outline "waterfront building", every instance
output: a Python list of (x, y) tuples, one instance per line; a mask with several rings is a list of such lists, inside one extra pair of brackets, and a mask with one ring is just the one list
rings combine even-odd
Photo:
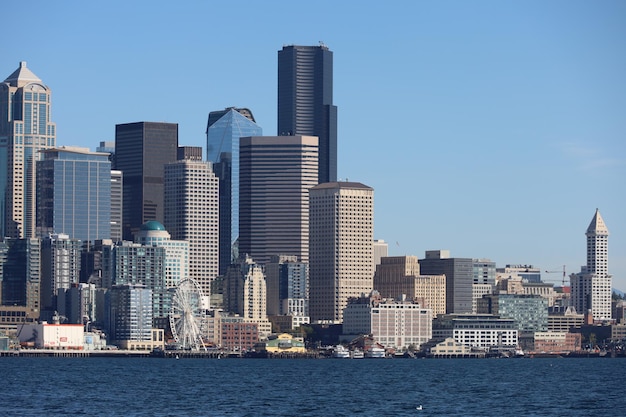
[(36, 162), (42, 158), (41, 150), (56, 147), (56, 125), (51, 120), (51, 89), (27, 67), (26, 62), (20, 62), (19, 67), (0, 84), (0, 236), (15, 238), (36, 238)]
[(70, 147), (57, 147), (40, 151), (44, 158), (37, 162), (37, 181), (38, 187), (37, 210), (37, 232), (39, 237), (62, 233), (85, 242), (111, 238), (111, 186), (112, 182), (111, 165), (107, 153), (90, 152), (88, 148)]
[(80, 324), (64, 324), (43, 322), (39, 323), (22, 324), (18, 326), (17, 333), (20, 344), (29, 345), (37, 349), (49, 349), (78, 350), (83, 349), (84, 343), (84, 327)]
[(474, 273), (473, 260), (470, 258), (450, 258), (450, 253), (446, 250), (434, 250), (425, 252), (425, 259), (419, 259), (421, 273), (425, 275), (446, 275), (446, 313), (470, 313), (472, 310), (472, 286), (474, 279)]
[(110, 300), (109, 333), (112, 343), (123, 349), (134, 350), (152, 350), (156, 348), (164, 349), (164, 333), (162, 329), (153, 329), (152, 302), (153, 298), (151, 290), (142, 285), (116, 285), (111, 288), (109, 294)]
[(299, 337), (295, 337), (286, 333), (283, 333), (275, 335), (271, 335), (263, 345), (263, 350), (270, 353), (276, 354), (293, 353), (302, 354), (306, 353), (306, 349), (303, 338)]
[(164, 219), (164, 164), (177, 161), (178, 137), (178, 125), (171, 123), (145, 122), (137, 122), (116, 125), (115, 134), (115, 160), (114, 169), (122, 171), (124, 177), (123, 186), (123, 240), (132, 241), (134, 233), (147, 221), (154, 220), (163, 223)]
[(240, 181), (239, 254), (251, 256), (257, 262), (264, 265), (270, 261), (272, 255), (295, 255), (303, 262), (308, 262), (309, 254), (309, 190), (318, 183), (317, 171), (318, 151), (318, 138), (305, 136), (279, 136), (277, 137), (244, 137), (240, 139)]
[(538, 295), (504, 294), (497, 294), (493, 295), (485, 295), (477, 302), (477, 314), (489, 314), (498, 315), (503, 318), (509, 318), (514, 319), (518, 330), (526, 332), (545, 332), (548, 328), (548, 304), (546, 299)]
[(41, 246), (41, 296), (42, 316), (45, 312), (44, 318), (49, 320), (57, 309), (57, 296), (59, 291), (69, 289), (71, 285), (79, 282), (82, 240), (74, 239), (65, 234), (55, 234), (42, 239)]
[(220, 344), (221, 348), (228, 351), (241, 352), (252, 350), (254, 346), (259, 340), (259, 324), (252, 322), (246, 322), (242, 317), (224, 316), (221, 319)]
[(40, 315), (40, 288), (41, 266), (41, 239), (18, 239), (6, 238), (0, 241), (0, 329), (13, 326), (19, 323), (38, 321)]
[(440, 316), (433, 321), (433, 339), (436, 341), (442, 341), (448, 338), (452, 338), (457, 342), (469, 347), (488, 349), (495, 347), (514, 349), (518, 346), (518, 332), (517, 325), (513, 319), (501, 318), (497, 315), (485, 314), (447, 314)]
[(395, 256), (393, 257), (382, 257), (380, 263), (377, 267), (374, 275), (373, 288), (385, 298), (397, 298), (405, 295), (410, 299), (431, 310), (434, 318), (439, 314), (445, 314), (446, 298), (446, 275), (421, 275), (417, 256)]
[(611, 319), (612, 276), (608, 272), (608, 241), (609, 231), (598, 209), (596, 211), (586, 232), (587, 242), (587, 264), (581, 268), (580, 273), (570, 275), (571, 289), (571, 304), (580, 312), (591, 311), (594, 320), (604, 320)]
[(223, 276), (232, 262), (239, 257), (237, 242), (239, 235), (239, 190), (240, 168), (240, 137), (262, 136), (262, 128), (257, 125), (251, 111), (246, 108), (239, 108), (231, 107), (224, 110), (210, 112), (207, 127), (207, 160), (213, 164), (213, 171), (219, 179), (219, 275)]
[(359, 297), (364, 294), (369, 294), (373, 288), (373, 243), (374, 189), (358, 182), (332, 182), (315, 186), (310, 191), (310, 248), (309, 309), (312, 322), (319, 321), (337, 324), (342, 322), (344, 309), (350, 297)]
[(156, 221), (147, 221), (135, 235), (135, 242), (143, 246), (161, 247), (165, 249), (165, 285), (166, 289), (171, 289), (176, 287), (181, 281), (189, 276), (189, 242), (182, 240), (173, 240), (162, 224)]
[(278, 126), (277, 131), (279, 135), (298, 135), (315, 136), (319, 138), (319, 183), (333, 182), (337, 180), (337, 107), (333, 105), (333, 53), (324, 44), (317, 46), (305, 46), (293, 45), (285, 46), (278, 53)]
[(218, 275), (219, 271), (219, 211), (218, 180), (212, 171), (210, 162), (186, 159), (165, 165), (165, 226), (171, 235), (172, 239), (188, 242), (189, 250), (189, 262), (188, 277), (194, 279), (199, 285), (208, 301), (211, 294), (211, 284)]
[(557, 332), (548, 331), (546, 332), (534, 332), (534, 346), (532, 350), (535, 353), (561, 353), (566, 354), (570, 352), (579, 351), (581, 348), (581, 333)]
[(371, 296), (355, 298), (350, 299), (344, 311), (343, 318), (343, 333), (356, 336), (371, 334), (375, 342), (380, 344), (386, 348), (401, 350), (407, 349), (411, 346), (418, 349), (432, 338), (432, 311), (404, 298), (396, 299), (382, 299), (375, 290)]
[(308, 275), (308, 264), (298, 261), (297, 256), (280, 256), (274, 255), (265, 267), (267, 291), (267, 312), (268, 316), (281, 316), (288, 315), (294, 317), (292, 324), (296, 326), (309, 322), (308, 307), (309, 298)]

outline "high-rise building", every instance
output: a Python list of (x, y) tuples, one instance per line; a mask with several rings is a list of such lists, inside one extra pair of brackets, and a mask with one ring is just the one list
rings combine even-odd
[(110, 212), (111, 206), (111, 164), (106, 153), (90, 152), (88, 148), (66, 147), (59, 147), (42, 151), (43, 160), (37, 162), (37, 180), (38, 188), (37, 211), (37, 230), (40, 237), (62, 233), (84, 242), (110, 238), (111, 232)]
[[(40, 290), (41, 268), (41, 239), (17, 239), (7, 238), (0, 242), (0, 305), (7, 306), (18, 306), (24, 308), (22, 312), (24, 321), (38, 320), (40, 313)], [(3, 317), (2, 321), (6, 319), (5, 323), (11, 321), (8, 317)]]
[(198, 282), (205, 296), (209, 297), (211, 293), (211, 283), (219, 274), (219, 233), (218, 180), (211, 168), (211, 163), (197, 160), (181, 160), (165, 166), (165, 226), (171, 235), (172, 239), (189, 242), (189, 277)]
[(240, 137), (261, 136), (263, 131), (256, 123), (251, 111), (245, 108), (236, 108), (232, 107), (224, 110), (211, 112), (208, 119), (207, 132), (207, 160), (213, 163), (213, 171), (219, 179), (219, 274), (224, 275), (232, 262), (238, 257), (237, 242), (239, 235), (239, 207)]
[(374, 271), (377, 265), (380, 265), (382, 257), (388, 257), (388, 243), (383, 240), (374, 239), (373, 249), (374, 257), (373, 256), (374, 266)]
[(296, 255), (301, 262), (308, 262), (309, 254), (309, 189), (317, 184), (318, 141), (316, 137), (300, 136), (281, 136), (277, 137), (243, 137), (240, 142), (240, 184), (239, 251), (241, 255), (248, 254), (258, 263), (265, 264), (269, 262), (272, 255)]
[(446, 313), (472, 313), (473, 273), (473, 260), (470, 258), (450, 258), (450, 253), (446, 250), (436, 250), (434, 251), (426, 251), (426, 255), (425, 259), (420, 259), (419, 262), (421, 273), (425, 275), (446, 275)]
[(110, 201), (111, 199), (110, 218), (110, 237), (113, 242), (117, 242), (122, 240), (123, 228), (123, 173), (118, 170), (111, 170), (110, 177), (111, 184), (110, 186), (111, 194)]
[(594, 319), (601, 320), (610, 319), (612, 314), (611, 306), (612, 284), (612, 277), (608, 272), (608, 240), (609, 232), (598, 209), (597, 209), (586, 232), (587, 242), (587, 264), (581, 268), (581, 272), (570, 276), (571, 286), (571, 302), (579, 313), (591, 312)]
[(319, 183), (337, 181), (337, 107), (333, 105), (333, 53), (324, 44), (317, 46), (301, 46), (295, 45), (285, 46), (278, 53), (278, 135), (298, 135), (317, 136), (319, 140)]
[(55, 234), (42, 239), (41, 248), (41, 296), (42, 314), (49, 321), (57, 309), (57, 296), (59, 291), (68, 289), (74, 284), (79, 283), (81, 260), (81, 255), (82, 240), (70, 238), (67, 234)]
[(124, 177), (123, 186), (123, 240), (133, 241), (133, 235), (146, 221), (155, 220), (162, 223), (164, 219), (163, 211), (164, 193), (164, 164), (177, 161), (178, 139), (178, 125), (170, 123), (146, 122), (138, 122), (116, 125), (115, 138), (115, 169), (122, 171)]
[(19, 68), (6, 78), (0, 85), (0, 236), (19, 238), (35, 238), (36, 208), (36, 161), (41, 159), (40, 150), (56, 147), (56, 126), (51, 120), (51, 90), (32, 72), (27, 67), (25, 62), (20, 62)]
[(254, 320), (267, 321), (266, 304), (266, 286), (265, 275), (261, 266), (253, 261), (250, 257), (246, 256), (241, 258), (236, 264), (231, 265), (227, 273), (226, 280), (226, 294), (225, 298), (227, 311), (238, 314), (246, 320)]
[(272, 256), (271, 260), (265, 267), (267, 294), (267, 315), (287, 315), (298, 317), (295, 324), (300, 324), (308, 320), (308, 264), (299, 261), (296, 256), (277, 256)]
[(109, 297), (110, 303), (108, 326), (111, 341), (121, 347), (126, 349), (135, 348), (152, 349), (153, 331), (152, 327), (153, 319), (152, 301), (153, 297), (150, 289), (142, 285), (134, 284), (127, 284), (125, 285), (118, 285), (111, 288)]
[(477, 314), (491, 314), (506, 318), (514, 319), (518, 330), (526, 332), (545, 332), (548, 328), (548, 304), (546, 299), (538, 295), (504, 294), (497, 294), (495, 295), (484, 295), (477, 303)]
[(332, 182), (318, 185), (310, 189), (310, 250), (309, 309), (312, 322), (321, 321), (338, 323), (342, 322), (344, 309), (349, 297), (359, 297), (372, 291), (373, 283), (373, 245), (374, 191), (371, 187), (355, 182)]

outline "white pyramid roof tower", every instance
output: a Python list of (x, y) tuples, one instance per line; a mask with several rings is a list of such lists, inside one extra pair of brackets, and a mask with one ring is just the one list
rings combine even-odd
[(598, 208), (596, 211), (586, 232), (587, 236), (601, 235), (608, 236), (609, 234), (608, 228), (607, 228), (601, 215)]
[(3, 81), (9, 84), (14, 87), (22, 87), (30, 83), (35, 82), (43, 84), (41, 79), (34, 74), (30, 69), (28, 69), (25, 61), (21, 61), (18, 69), (16, 70)]

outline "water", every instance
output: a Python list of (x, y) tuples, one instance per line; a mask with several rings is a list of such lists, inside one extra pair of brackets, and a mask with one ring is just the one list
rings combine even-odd
[(465, 359), (455, 360), (391, 359), (369, 360), (167, 359), (139, 358), (0, 358), (0, 415), (6, 416), (300, 416), (588, 416), (609, 413), (613, 416), (626, 415), (626, 397), (623, 392), (626, 381), (626, 359)]

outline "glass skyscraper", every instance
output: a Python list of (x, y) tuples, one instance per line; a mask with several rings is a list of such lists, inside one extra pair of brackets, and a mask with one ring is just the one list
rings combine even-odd
[(109, 153), (94, 153), (85, 148), (62, 147), (43, 151), (43, 160), (37, 163), (37, 180), (39, 188), (37, 203), (37, 230), (41, 237), (51, 234), (64, 233), (75, 239), (79, 239), (85, 242), (111, 238), (111, 164), (108, 158)]
[(333, 105), (333, 53), (324, 44), (317, 46), (300, 46), (296, 45), (284, 46), (278, 54), (278, 135), (296, 135), (317, 136), (319, 140), (319, 183), (332, 182), (337, 180), (337, 107)]
[(20, 66), (0, 84), (0, 235), (16, 238), (35, 238), (36, 206), (36, 161), (41, 159), (40, 150), (51, 148), (56, 145), (56, 126), (51, 120), (51, 90), (33, 73), (28, 69), (25, 62), (20, 62)]
[(207, 130), (207, 160), (213, 163), (213, 171), (219, 179), (219, 258), (219, 274), (224, 275), (232, 261), (238, 254), (236, 248), (233, 256), (233, 247), (237, 242), (239, 235), (239, 174), (240, 170), (239, 157), (239, 143), (241, 137), (262, 136), (262, 128), (257, 125), (250, 109), (230, 107), (224, 110), (211, 112), (209, 116)]

